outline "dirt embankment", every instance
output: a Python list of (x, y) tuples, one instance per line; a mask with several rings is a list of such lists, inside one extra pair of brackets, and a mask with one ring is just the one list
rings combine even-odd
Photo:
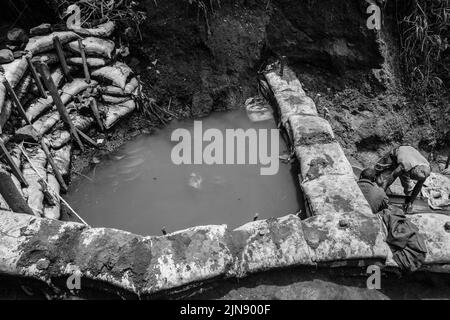
[(207, 16), (194, 5), (190, 6), (182, 1), (169, 0), (157, 5), (152, 0), (144, 0), (143, 4), (149, 17), (142, 29), (143, 42), (132, 50), (137, 53), (136, 64), (146, 80), (152, 95), (162, 102), (185, 110), (186, 115), (203, 116), (214, 110), (241, 107), (246, 98), (257, 93), (256, 80), (259, 69), (268, 61), (284, 56), (316, 102), (319, 110), (331, 123), (353, 164), (364, 166), (372, 162), (395, 144), (405, 143), (419, 146), (429, 152), (435, 146), (432, 123), (417, 118), (416, 106), (408, 99), (401, 84), (402, 75), (400, 66), (395, 11), (390, 1), (383, 10), (383, 29), (378, 33), (366, 27), (368, 1), (362, 0), (340, 1), (327, 0), (313, 1), (274, 0), (268, 6), (266, 1), (230, 1), (208, 9)]
[[(418, 118), (417, 107), (408, 98), (401, 84), (402, 72), (399, 61), (397, 18), (394, 1), (387, 1), (383, 8), (383, 22), (381, 32), (376, 32), (365, 27), (368, 16), (366, 9), (372, 1), (360, 0), (337, 1), (331, 0), (238, 0), (205, 2), (207, 7), (206, 13), (198, 5), (198, 0), (193, 2), (174, 0), (159, 1), (141, 0), (138, 7), (146, 12), (147, 18), (140, 28), (140, 36), (129, 40), (131, 55), (126, 62), (140, 74), (145, 83), (145, 91), (163, 106), (169, 106), (183, 117), (198, 117), (207, 115), (213, 111), (241, 107), (247, 98), (257, 93), (258, 72), (266, 63), (283, 56), (296, 73), (311, 97), (315, 100), (319, 112), (330, 121), (347, 155), (354, 164), (365, 167), (394, 145), (402, 143), (419, 146), (427, 152), (436, 147), (436, 130), (444, 131), (441, 122), (438, 128), (428, 116)], [(138, 116), (134, 116), (131, 121), (112, 138), (111, 150), (131, 135), (138, 134), (142, 128), (149, 126)], [(439, 119), (439, 111), (433, 117)]]

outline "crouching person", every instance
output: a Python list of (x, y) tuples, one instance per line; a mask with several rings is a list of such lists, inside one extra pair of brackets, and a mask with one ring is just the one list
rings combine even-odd
[(359, 182), (358, 180), (358, 185), (369, 204), (371, 208), (373, 213), (377, 213), (389, 207), (389, 199), (386, 194), (385, 191), (376, 184), (377, 175), (375, 170), (371, 168), (367, 168), (361, 172)]
[(399, 177), (406, 197), (403, 207), (404, 212), (409, 213), (413, 212), (413, 204), (421, 189), (425, 181), (429, 176), (431, 172), (431, 168), (429, 162), (422, 156), (418, 150), (410, 146), (401, 146), (394, 149), (380, 160), (375, 166), (375, 170), (380, 174), (388, 170), (390, 173), (384, 181), (381, 181), (383, 189), (386, 191), (393, 182)]

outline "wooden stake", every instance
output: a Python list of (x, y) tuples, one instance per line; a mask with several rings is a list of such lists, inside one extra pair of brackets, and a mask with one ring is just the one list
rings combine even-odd
[(1, 138), (0, 140), (0, 147), (1, 153), (5, 156), (7, 164), (9, 165), (14, 174), (24, 187), (28, 187), (28, 184), (25, 179), (22, 173), (15, 163), (11, 157), (2, 140)]
[(3, 82), (4, 85), (9, 95), (12, 99), (14, 103), (18, 109), (19, 113), (26, 123), (30, 125), (31, 123), (26, 114), (24, 109), (14, 90), (6, 78), (5, 78)]
[(101, 120), (100, 115), (97, 104), (96, 100), (92, 98), (90, 102), (90, 107), (91, 109), (98, 126), (99, 126), (99, 128), (103, 133), (104, 129), (103, 124)]
[(54, 161), (49, 149), (47, 145), (44, 140), (45, 139), (41, 139), (41, 146), (52, 168), (54, 173), (57, 180), (60, 185), (62, 191), (65, 193), (67, 192), (68, 188), (59, 170), (59, 169)]
[(98, 144), (92, 139), (79, 129), (77, 127), (76, 129), (80, 137), (93, 147), (98, 148)]
[(88, 67), (87, 62), (85, 51), (85, 48), (81, 38), (79, 38), (78, 41), (79, 48), (83, 64), (83, 68), (85, 76), (85, 79), (87, 83), (90, 83), (91, 80)]
[(71, 120), (66, 108), (63, 103), (59, 94), (57, 88), (52, 79), (48, 67), (44, 62), (38, 65), (39, 71), (44, 82), (49, 91), (50, 95), (51, 95), (60, 115), (62, 120), (69, 126), (70, 133), (75, 140), (81, 150), (84, 151), (84, 147), (81, 141), (75, 126)]
[(19, 191), (11, 176), (11, 174), (0, 165), (0, 192), (10, 208), (13, 212), (20, 213), (24, 213), (34, 215), (32, 210)]
[(38, 89), (42, 97), (45, 99), (47, 98), (47, 95), (43, 87), (42, 83), (30, 57), (27, 56), (26, 58), (28, 65), (28, 66), (30, 69), (35, 82)]
[(53, 38), (54, 48), (55, 48), (64, 74), (68, 82), (72, 82), (73, 81), (73, 77), (70, 74), (69, 69), (67, 64), (62, 46), (60, 40), (58, 36), (56, 36)]

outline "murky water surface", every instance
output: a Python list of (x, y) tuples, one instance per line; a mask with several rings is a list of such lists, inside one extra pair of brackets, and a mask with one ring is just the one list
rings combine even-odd
[[(144, 235), (160, 235), (163, 227), (170, 232), (198, 225), (219, 224), (227, 224), (231, 227), (236, 227), (250, 221), (257, 213), (260, 219), (282, 216), (291, 213), (295, 214), (301, 207), (300, 202), (301, 196), (297, 190), (294, 171), (291, 164), (279, 163), (278, 174), (266, 176), (260, 175), (260, 165), (175, 165), (171, 160), (171, 150), (178, 143), (170, 141), (171, 133), (177, 128), (187, 128), (193, 136), (193, 121), (174, 121), (167, 127), (151, 135), (141, 136), (125, 145), (100, 163), (92, 170), (85, 175), (91, 179), (83, 178), (71, 185), (66, 199), (73, 207), (90, 225), (117, 228)], [(274, 120), (259, 122), (251, 122), (243, 110), (216, 113), (202, 120), (203, 132), (209, 128), (217, 128), (225, 134), (225, 129), (276, 128)], [(286, 150), (285, 145), (280, 137), (280, 155)], [(202, 143), (204, 147), (209, 143)]]

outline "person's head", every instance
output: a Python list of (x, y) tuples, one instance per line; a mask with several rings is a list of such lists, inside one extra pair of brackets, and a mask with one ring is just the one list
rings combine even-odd
[(425, 165), (419, 165), (410, 170), (410, 178), (414, 180), (423, 181), (427, 179), (430, 175), (431, 171), (429, 166)]
[(371, 168), (367, 168), (363, 170), (360, 175), (360, 179), (363, 179), (368, 180), (375, 183), (377, 176), (375, 169)]

